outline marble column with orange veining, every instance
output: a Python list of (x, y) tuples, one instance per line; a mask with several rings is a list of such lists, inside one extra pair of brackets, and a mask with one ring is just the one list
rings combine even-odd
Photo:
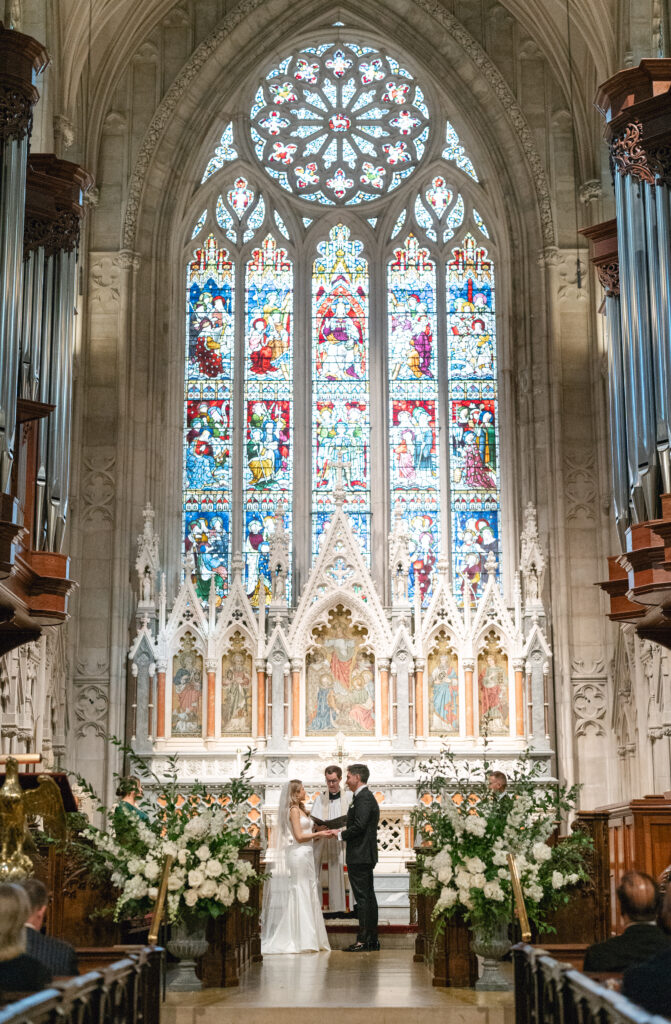
[(260, 659), (256, 661), (257, 683), (257, 737), (262, 738), (266, 736), (266, 664), (265, 659)]
[(216, 693), (215, 689), (216, 683), (216, 662), (210, 658), (206, 663), (207, 677), (207, 705), (206, 728), (206, 738), (214, 738), (215, 734), (215, 721)]
[(473, 659), (468, 659), (463, 662), (465, 685), (464, 691), (465, 711), (465, 728), (467, 737), (472, 737), (474, 734), (474, 671), (475, 664)]
[(386, 659), (379, 660), (380, 680), (380, 713), (381, 735), (385, 737), (389, 737), (389, 670), (390, 662)]
[(165, 721), (166, 699), (166, 661), (159, 661), (157, 664), (157, 686), (156, 705), (157, 709), (156, 716), (156, 738), (165, 738)]
[(415, 724), (415, 735), (418, 739), (424, 737), (424, 676), (425, 662), (423, 658), (419, 658), (415, 660), (415, 692), (414, 696)]
[(519, 738), (525, 735), (524, 708), (524, 689), (523, 670), (524, 664), (522, 660), (514, 660), (513, 665), (515, 680), (515, 697), (516, 719), (516, 734)]
[(291, 665), (291, 737), (297, 737), (300, 732), (300, 682), (302, 663), (300, 660), (292, 660)]

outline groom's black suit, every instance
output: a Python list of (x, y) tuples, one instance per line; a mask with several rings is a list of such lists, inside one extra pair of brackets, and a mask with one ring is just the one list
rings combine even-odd
[(354, 797), (348, 810), (346, 827), (341, 834), (341, 839), (347, 842), (346, 859), (348, 875), (358, 910), (359, 928), (357, 941), (371, 948), (378, 948), (378, 907), (374, 889), (373, 870), (378, 859), (377, 850), (377, 831), (379, 819), (379, 806), (374, 796), (367, 787), (363, 787)]

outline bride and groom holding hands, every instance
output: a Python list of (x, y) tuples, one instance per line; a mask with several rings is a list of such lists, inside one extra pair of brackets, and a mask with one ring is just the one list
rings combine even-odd
[[(377, 860), (377, 833), (380, 807), (368, 787), (369, 771), (367, 765), (356, 763), (347, 769), (346, 786), (353, 795), (348, 808), (344, 827), (329, 828), (327, 822), (334, 814), (324, 815), (325, 821), (315, 832), (313, 821), (305, 806), (306, 793), (301, 780), (292, 780), (283, 787), (273, 842), (267, 853), (269, 880), (265, 883), (261, 921), (261, 946), (263, 955), (325, 951), (330, 950), (321, 905), (313, 847), (315, 842), (335, 840), (346, 844), (345, 861), (351, 888), (356, 902), (359, 924), (357, 941), (347, 949), (348, 953), (380, 950), (377, 932), (378, 908), (374, 889), (373, 870)], [(339, 776), (336, 785), (327, 768), (328, 800), (339, 798)], [(333, 824), (341, 826), (337, 818)]]

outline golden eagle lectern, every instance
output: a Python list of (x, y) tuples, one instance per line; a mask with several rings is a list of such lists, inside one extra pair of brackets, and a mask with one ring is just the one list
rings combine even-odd
[(29, 838), (27, 830), (27, 821), (29, 817), (37, 816), (42, 818), (46, 830), (54, 837), (60, 839), (65, 839), (65, 813), (61, 792), (52, 778), (43, 774), (38, 776), (39, 783), (34, 790), (22, 790), (18, 775), (18, 761), (8, 756), (5, 767), (5, 780), (0, 792), (0, 882), (15, 882), (27, 877), (34, 871), (32, 861), (24, 852), (24, 845)]

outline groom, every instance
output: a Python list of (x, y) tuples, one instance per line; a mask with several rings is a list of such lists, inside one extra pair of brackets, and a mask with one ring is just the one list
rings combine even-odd
[(346, 827), (339, 833), (339, 838), (347, 843), (346, 860), (349, 880), (356, 901), (359, 923), (357, 941), (346, 949), (349, 953), (380, 950), (378, 938), (378, 907), (374, 889), (373, 869), (377, 861), (377, 832), (379, 817), (379, 806), (374, 796), (368, 788), (369, 770), (365, 764), (356, 763), (347, 769), (346, 783), (354, 798), (348, 810)]

